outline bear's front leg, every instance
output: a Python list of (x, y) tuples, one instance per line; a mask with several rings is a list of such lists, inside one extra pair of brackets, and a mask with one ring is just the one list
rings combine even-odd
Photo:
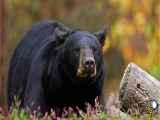
[(35, 111), (43, 113), (44, 112), (46, 108), (44, 107), (46, 107), (45, 103), (44, 94), (43, 90), (40, 84), (36, 84), (31, 86), (27, 88), (26, 88), (23, 101), (22, 106), (23, 108), (30, 112), (34, 112)]

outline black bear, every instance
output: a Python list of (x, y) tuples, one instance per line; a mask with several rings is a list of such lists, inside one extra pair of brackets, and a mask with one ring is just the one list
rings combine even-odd
[(32, 111), (35, 110), (40, 109), (41, 112), (45, 112), (51, 109), (58, 108), (62, 109), (65, 107), (73, 107), (77, 106), (81, 109), (85, 109), (85, 104), (87, 103), (94, 104), (95, 98), (98, 97), (100, 98), (103, 97), (102, 92), (104, 80), (104, 67), (102, 49), (105, 40), (106, 30), (102, 30), (96, 33), (92, 34), (86, 31), (80, 30), (75, 30), (68, 27), (58, 22), (54, 21), (44, 21), (34, 25), (27, 33), (26, 33), (21, 41), (17, 47), (13, 55), (10, 63), (8, 79), (8, 104), (10, 108), (14, 102), (14, 98), (16, 95), (21, 102), (20, 107), (24, 108), (28, 108)]

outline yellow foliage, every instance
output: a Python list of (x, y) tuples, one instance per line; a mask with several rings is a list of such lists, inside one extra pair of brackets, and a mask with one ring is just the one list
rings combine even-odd
[(125, 14), (126, 11), (127, 13), (129, 9), (132, 8), (133, 2), (133, 0), (121, 0), (120, 3), (122, 10)]
[(110, 46), (110, 41), (108, 37), (106, 37), (105, 43), (103, 47), (103, 53), (105, 53)]

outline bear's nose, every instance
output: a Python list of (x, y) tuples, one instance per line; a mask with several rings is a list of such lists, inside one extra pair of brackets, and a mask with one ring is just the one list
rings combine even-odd
[(87, 58), (86, 59), (84, 62), (84, 65), (87, 70), (93, 70), (95, 66), (95, 60), (91, 57)]

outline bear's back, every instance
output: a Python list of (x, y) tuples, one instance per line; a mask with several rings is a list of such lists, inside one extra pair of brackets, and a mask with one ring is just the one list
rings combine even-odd
[(27, 78), (31, 64), (33, 60), (37, 53), (40, 49), (45, 43), (48, 39), (47, 38), (55, 34), (55, 28), (60, 26), (60, 27), (64, 26), (54, 21), (44, 21), (34, 25), (24, 36), (15, 50), (11, 60), (8, 78), (8, 97), (9, 107), (11, 103), (11, 102), (15, 98), (13, 98), (15, 95), (19, 97), (20, 98), (22, 98), (23, 93), (25, 89), (25, 87), (24, 87), (27, 82)]

